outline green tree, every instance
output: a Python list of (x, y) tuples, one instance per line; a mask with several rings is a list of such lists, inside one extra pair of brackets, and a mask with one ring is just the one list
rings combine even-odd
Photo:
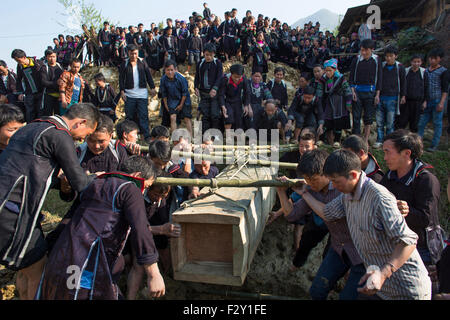
[(158, 25), (159, 30), (163, 30), (164, 28), (164, 23), (162, 20)]
[(81, 25), (85, 23), (88, 28), (93, 27), (98, 30), (98, 29), (102, 28), (104, 21), (108, 21), (112, 24), (116, 25), (120, 22), (115, 23), (111, 21), (106, 17), (103, 16), (101, 11), (96, 8), (93, 3), (88, 3), (83, 0), (57, 0), (59, 4), (61, 4), (64, 9), (64, 12), (57, 12), (62, 16), (61, 20), (55, 20), (58, 24), (65, 28), (64, 32), (77, 32), (81, 30)]

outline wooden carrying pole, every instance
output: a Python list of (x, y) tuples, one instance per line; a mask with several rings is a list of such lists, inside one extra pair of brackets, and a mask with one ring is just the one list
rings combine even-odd
[[(184, 157), (188, 157), (193, 158), (199, 160), (204, 160), (215, 161), (219, 163), (223, 163), (230, 164), (237, 160), (233, 157), (227, 157), (213, 156), (202, 154), (198, 154), (190, 152), (185, 152), (173, 151), (172, 156)], [(248, 161), (249, 164), (265, 166), (276, 166), (280, 168), (295, 170), (297, 167), (297, 163), (280, 162), (267, 160), (251, 159), (246, 160), (242, 160), (242, 162)]]
[[(274, 146), (270, 145), (250, 146), (243, 146), (237, 145), (239, 146), (227, 145), (207, 145), (208, 148), (216, 149), (228, 151), (239, 150), (257, 152), (270, 152), (270, 150), (278, 150), (282, 152), (294, 151), (298, 149), (298, 144), (287, 144), (285, 145)], [(142, 152), (148, 152), (149, 146), (140, 145)], [(200, 145), (193, 145), (193, 148), (200, 148)]]
[(176, 178), (158, 177), (154, 183), (156, 185), (164, 185), (179, 186), (190, 187), (194, 186), (203, 187), (219, 188), (224, 187), (236, 187), (240, 188), (253, 187), (290, 187), (299, 186), (306, 183), (304, 179), (289, 179), (285, 181), (273, 180), (240, 179), (198, 179), (180, 178)]

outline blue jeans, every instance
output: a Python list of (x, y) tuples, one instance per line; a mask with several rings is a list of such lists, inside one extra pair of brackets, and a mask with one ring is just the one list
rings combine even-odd
[(441, 136), (442, 132), (443, 122), (443, 117), (444, 111), (438, 112), (437, 113), (436, 108), (440, 101), (441, 100), (435, 100), (433, 101), (428, 101), (427, 106), (421, 115), (418, 124), (418, 134), (423, 138), (425, 128), (429, 121), (432, 119), (433, 124), (434, 132), (431, 144), (431, 147), (437, 147), (440, 141)]
[(385, 127), (386, 125), (386, 136), (394, 131), (394, 124), (395, 114), (397, 106), (398, 100), (388, 100), (386, 101), (381, 101), (377, 108), (376, 114), (377, 132), (377, 142), (383, 143)]
[(362, 277), (366, 272), (364, 265), (360, 264), (353, 266), (347, 257), (343, 259), (338, 255), (334, 249), (330, 246), (328, 252), (319, 268), (310, 288), (309, 292), (313, 300), (326, 300), (328, 295), (340, 278), (344, 276), (350, 268), (350, 274), (344, 288), (339, 295), (339, 300), (356, 300), (358, 295), (357, 289), (358, 287), (358, 283)]
[(134, 121), (138, 124), (140, 129), (140, 133), (146, 138), (150, 137), (149, 121), (148, 112), (148, 99), (134, 98), (127, 97), (125, 104), (125, 111), (126, 119)]

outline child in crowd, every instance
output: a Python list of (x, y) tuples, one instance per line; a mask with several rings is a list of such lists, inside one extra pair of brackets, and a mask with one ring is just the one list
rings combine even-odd
[(202, 115), (202, 131), (203, 133), (210, 128), (219, 129), (221, 128), (221, 112), (218, 100), (218, 92), (223, 75), (223, 67), (221, 61), (215, 58), (216, 46), (210, 43), (205, 45), (204, 58), (197, 65), (194, 85), (195, 89), (195, 93), (200, 99), (198, 110)]
[(243, 117), (247, 116), (251, 117), (253, 116), (250, 104), (250, 90), (248, 86), (248, 82), (244, 74), (244, 67), (240, 64), (233, 64), (230, 69), (230, 74), (225, 75), (222, 79), (219, 91), (219, 106), (221, 106), (224, 119), (224, 125), (225, 129), (242, 129), (244, 125)]
[(187, 47), (188, 51), (188, 73), (190, 70), (192, 65), (197, 65), (200, 61), (201, 58), (203, 54), (203, 42), (201, 37), (199, 33), (199, 28), (194, 26), (193, 33), (188, 39), (188, 43)]
[(380, 57), (372, 53), (376, 44), (370, 39), (363, 39), (360, 44), (360, 54), (353, 59), (350, 69), (350, 73), (349, 82), (352, 89), (353, 106), (352, 107), (353, 125), (352, 134), (361, 134), (361, 126), (360, 124), (363, 111), (364, 113), (363, 121), (364, 123), (364, 138), (368, 144), (371, 126), (374, 120), (376, 108), (380, 101), (380, 94), (382, 78), (382, 63)]
[(431, 144), (426, 150), (430, 152), (436, 151), (441, 138), (442, 130), (443, 114), (444, 107), (447, 103), (449, 84), (449, 73), (447, 69), (440, 64), (441, 61), (444, 56), (444, 50), (440, 48), (434, 48), (428, 53), (429, 66), (426, 70), (427, 79), (426, 102), (419, 120), (418, 127), (418, 134), (423, 138), (425, 127), (431, 119), (433, 123), (434, 132)]
[(384, 52), (386, 61), (382, 63), (383, 68), (382, 71), (383, 76), (381, 81), (380, 102), (377, 108), (376, 114), (377, 130), (377, 140), (373, 148), (377, 148), (381, 147), (384, 138), (385, 130), (387, 135), (394, 131), (394, 125), (395, 115), (402, 117), (404, 116), (400, 114), (400, 106), (406, 103), (406, 76), (404, 66), (396, 60), (398, 55), (398, 49), (391, 45), (386, 47)]
[(177, 70), (177, 66), (176, 62), (172, 60), (167, 60), (164, 66), (165, 74), (161, 79), (160, 86), (161, 95), (163, 102), (162, 106), (170, 116), (170, 124), (172, 132), (177, 129), (177, 123), (184, 119), (187, 128), (192, 138), (192, 125), (191, 120), (192, 116), (191, 109), (192, 108), (191, 103), (190, 94), (188, 90), (188, 82)]
[(94, 79), (96, 84), (96, 88), (94, 96), (94, 105), (98, 107), (100, 112), (106, 115), (111, 118), (114, 123), (117, 119), (115, 110), (119, 99), (120, 99), (120, 94), (116, 95), (113, 87), (107, 83), (103, 73), (99, 73), (94, 76)]
[(7, 146), (11, 137), (15, 134), (14, 133), (22, 127), (25, 121), (24, 116), (21, 110), (17, 106), (10, 104), (0, 104), (0, 155)]
[(421, 67), (423, 62), (423, 57), (418, 54), (414, 54), (410, 60), (411, 66), (405, 69), (406, 79), (406, 103), (400, 105), (400, 116), (397, 115), (395, 129), (406, 129), (409, 123), (409, 130), (413, 132), (418, 132), (418, 123), (421, 111), (425, 105), (425, 92), (427, 91), (428, 79), (428, 75), (425, 71), (425, 68)]
[(324, 122), (323, 117), (322, 106), (320, 105), (320, 101), (314, 94), (314, 88), (307, 86), (302, 90), (303, 94), (295, 96), (291, 105), (288, 111), (288, 122), (286, 126), (286, 130), (291, 130), (293, 126), (293, 122), (295, 121), (295, 125), (294, 138), (297, 140), (303, 127), (310, 127), (317, 128), (317, 134), (320, 135), (323, 131), (323, 126)]
[(267, 86), (271, 92), (273, 99), (280, 101), (280, 106), (279, 104), (280, 109), (284, 110), (287, 108), (288, 104), (288, 99), (287, 88), (286, 84), (284, 80), (285, 74), (285, 69), (282, 67), (277, 67), (274, 71), (274, 78), (267, 83)]
[(99, 172), (113, 172), (118, 170), (123, 162), (128, 158), (128, 154), (126, 150), (122, 145), (119, 140), (112, 140), (114, 125), (111, 119), (103, 113), (101, 116), (95, 132), (87, 137), (85, 142), (77, 148), (77, 153), (82, 168), (92, 173)]

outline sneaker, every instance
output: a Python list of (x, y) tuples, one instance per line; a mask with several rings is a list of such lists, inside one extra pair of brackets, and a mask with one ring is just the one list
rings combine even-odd
[(437, 151), (437, 146), (432, 146), (428, 148), (425, 150), (428, 152), (433, 152)]
[(378, 149), (382, 146), (382, 143), (381, 142), (377, 142), (373, 144), (373, 148)]

